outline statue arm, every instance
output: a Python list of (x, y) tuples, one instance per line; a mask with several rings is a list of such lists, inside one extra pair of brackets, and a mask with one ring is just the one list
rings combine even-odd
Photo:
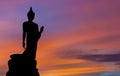
[(40, 29), (40, 33), (42, 33), (44, 31), (44, 27), (43, 25)]
[(43, 25), (40, 29), (39, 36), (40, 39), (42, 33), (44, 30), (44, 26)]
[(22, 35), (23, 39), (22, 45), (24, 49), (25, 47), (25, 42), (26, 34), (24, 24), (23, 25), (23, 37)]

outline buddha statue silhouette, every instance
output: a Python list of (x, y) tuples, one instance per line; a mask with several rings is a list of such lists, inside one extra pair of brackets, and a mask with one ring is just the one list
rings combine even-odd
[(23, 52), (23, 56), (24, 55), (30, 58), (35, 59), (36, 55), (37, 43), (39, 39), (40, 38), (43, 31), (44, 30), (44, 26), (41, 27), (39, 32), (38, 25), (37, 24), (33, 22), (35, 15), (35, 13), (33, 11), (31, 6), (30, 9), (28, 13), (27, 12), (28, 21), (24, 22), (23, 25), (23, 41), (22, 44), (24, 49), (25, 47), (25, 51)]
[(6, 74), (6, 76), (40, 76), (40, 75), (37, 68), (36, 69), (37, 62), (35, 58), (36, 58), (36, 53), (37, 43), (39, 39), (40, 38), (42, 33), (44, 29), (44, 26), (41, 27), (39, 32), (38, 26), (37, 24), (33, 22), (35, 15), (35, 14), (32, 9), (32, 7), (30, 7), (30, 9), (27, 15), (28, 19), (29, 20), (24, 22), (22, 28), (23, 26), (23, 42), (22, 44), (24, 49), (25, 47), (25, 52), (24, 50), (23, 54), (13, 54), (10, 56), (11, 58), (8, 62), (8, 66), (9, 70)]

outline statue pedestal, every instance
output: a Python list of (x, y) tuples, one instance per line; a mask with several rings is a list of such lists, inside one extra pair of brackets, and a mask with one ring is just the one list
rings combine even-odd
[(10, 56), (11, 58), (8, 62), (9, 70), (6, 75), (7, 76), (39, 76), (39, 73), (36, 67), (37, 62), (36, 61), (35, 59), (31, 59), (27, 57), (22, 54), (15, 54)]

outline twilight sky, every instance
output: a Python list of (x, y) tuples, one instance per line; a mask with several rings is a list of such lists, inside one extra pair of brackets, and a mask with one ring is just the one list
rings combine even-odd
[(29, 11), (29, 7), (32, 6), (35, 13), (36, 13), (36, 17), (34, 21), (41, 27), (43, 25), (45, 26), (45, 30), (42, 35), (41, 39), (39, 40), (37, 54), (37, 66), (41, 75), (42, 76), (114, 76), (120, 76), (120, 0), (1, 0), (0, 5), (0, 76), (5, 76), (6, 72), (8, 71), (8, 67), (7, 63), (10, 58), (9, 55), (17, 53), (21, 53), (25, 50), (22, 47), (22, 23), (27, 20), (27, 12)]

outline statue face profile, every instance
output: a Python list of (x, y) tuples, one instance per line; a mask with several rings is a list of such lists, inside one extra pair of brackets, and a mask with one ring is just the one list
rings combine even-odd
[(29, 21), (33, 21), (35, 16), (35, 14), (32, 9), (32, 7), (30, 7), (30, 9), (28, 13), (27, 14), (28, 19)]

